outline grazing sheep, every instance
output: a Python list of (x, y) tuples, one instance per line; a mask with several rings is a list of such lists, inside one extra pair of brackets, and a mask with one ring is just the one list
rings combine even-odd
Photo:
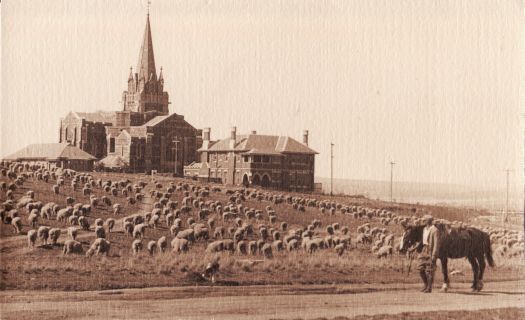
[(97, 240), (96, 238), (87, 252), (86, 251), (86, 256), (91, 256), (95, 254), (97, 255), (100, 254), (104, 254), (107, 256), (109, 255), (110, 247), (110, 242), (105, 239), (101, 238), (97, 238)]
[(72, 207), (69, 207), (61, 209), (57, 212), (57, 221), (62, 222), (60, 221), (64, 221), (71, 215), (72, 211)]
[(178, 238), (185, 239), (192, 243), (195, 242), (195, 231), (192, 229), (184, 229), (186, 230), (179, 231), (176, 236)]
[(82, 244), (80, 242), (73, 240), (69, 239), (65, 241), (63, 249), (63, 253), (64, 255), (68, 254), (72, 254), (75, 253), (79, 254), (83, 252)]
[(121, 205), (117, 203), (113, 205), (113, 214), (116, 215), (120, 214), (121, 212)]
[(272, 245), (273, 249), (274, 249), (279, 252), (280, 250), (281, 252), (284, 248), (284, 245), (282, 240), (276, 240), (272, 242)]
[(94, 223), (96, 227), (97, 226), (103, 226), (104, 222), (103, 219), (99, 218), (97, 218)]
[(173, 225), (175, 217), (173, 213), (167, 213), (165, 217), (167, 225), (169, 228), (172, 224)]
[(168, 246), (167, 240), (165, 236), (163, 236), (157, 240), (157, 245), (160, 251), (160, 252), (164, 253), (167, 248), (167, 244)]
[(20, 234), (22, 231), (22, 222), (20, 217), (14, 217), (13, 219), (12, 217), (11, 223), (14, 229), (14, 231), (16, 234)]
[(69, 224), (72, 225), (79, 225), (79, 220), (78, 222), (79, 216), (75, 215), (71, 215), (68, 219)]
[(175, 235), (180, 231), (180, 227), (176, 226), (177, 225), (172, 225), (170, 229), (170, 231), (171, 235)]
[(245, 241), (241, 241), (237, 243), (236, 250), (238, 254), (240, 254), (244, 255), (248, 254), (248, 243)]
[(189, 250), (188, 244), (188, 240), (187, 239), (179, 238), (174, 238), (171, 243), (172, 249), (172, 251), (177, 253), (186, 252)]
[(152, 226), (153, 226), (154, 229), (156, 229), (160, 220), (160, 216), (155, 214), (153, 215), (152, 216), (149, 221), (149, 225)]
[(375, 254), (377, 258), (385, 258), (391, 255), (392, 255), (393, 251), (393, 247), (391, 246), (384, 246), (380, 248), (379, 248)]
[(38, 210), (34, 209), (33, 209), (29, 215), (28, 217), (28, 221), (31, 227), (36, 228), (38, 225), (38, 216), (39, 218)]
[(147, 250), (151, 257), (155, 252), (155, 251), (157, 248), (157, 242), (153, 240), (152, 240), (148, 242), (147, 246)]
[(272, 247), (269, 243), (265, 243), (262, 247), (261, 249), (261, 253), (265, 256), (264, 257), (269, 259), (273, 257), (272, 248)]
[(209, 233), (208, 229), (204, 227), (199, 227), (201, 228), (194, 228), (194, 234), (195, 240), (200, 240), (200, 239), (204, 240), (208, 240), (209, 238)]
[(253, 255), (257, 254), (258, 248), (257, 242), (255, 241), (250, 241), (248, 244), (248, 249), (249, 253)]
[(341, 244), (336, 245), (334, 249), (335, 249), (335, 250), (338, 255), (338, 256), (342, 256), (344, 254), (345, 248), (345, 247), (344, 243), (339, 243)]
[(297, 239), (295, 238), (294, 238), (287, 242), (287, 250), (290, 252), (299, 248), (299, 243)]
[(105, 223), (106, 226), (108, 230), (108, 233), (111, 233), (115, 225), (115, 220), (111, 218), (108, 218)]
[(37, 232), (38, 236), (38, 238), (42, 241), (44, 245), (47, 245), (47, 240), (48, 242), (50, 228), (46, 226), (40, 226)]
[(29, 230), (27, 233), (28, 242), (28, 246), (30, 247), (34, 247), (36, 242), (37, 236), (37, 231), (35, 230)]
[(105, 230), (103, 226), (96, 226), (95, 228), (95, 232), (96, 238), (104, 238), (106, 237)]
[(61, 231), (59, 228), (53, 228), (49, 230), (49, 238), (50, 238), (53, 245), (56, 245), (58, 238), (60, 237)]
[(86, 217), (82, 216), (78, 217), (78, 225), (83, 229), (81, 230), (89, 231), (90, 226), (89, 222)]
[(134, 227), (131, 221), (125, 221), (124, 224), (124, 229), (127, 235), (129, 236), (133, 236), (133, 233)]
[(75, 227), (70, 227), (67, 229), (68, 235), (73, 239), (71, 240), (76, 240), (77, 235), (78, 233), (78, 229)]
[(132, 252), (133, 255), (137, 255), (143, 248), (142, 241), (139, 239), (137, 239), (133, 241), (131, 246)]
[(137, 239), (138, 238), (142, 239), (145, 235), (145, 233), (146, 225), (142, 224), (135, 225), (134, 229), (133, 230), (133, 238)]

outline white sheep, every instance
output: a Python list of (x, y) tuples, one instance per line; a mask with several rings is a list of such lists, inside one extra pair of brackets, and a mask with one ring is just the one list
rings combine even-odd
[(56, 245), (58, 238), (60, 237), (61, 231), (59, 228), (53, 228), (49, 230), (49, 236), (51, 240), (53, 245)]
[(133, 241), (131, 246), (133, 255), (139, 254), (137, 253), (142, 250), (143, 247), (142, 242), (140, 239), (137, 239)]
[(68, 235), (70, 236), (72, 240), (76, 240), (76, 239), (78, 232), (78, 228), (74, 227), (69, 227), (67, 230)]
[(97, 238), (104, 238), (106, 237), (105, 230), (103, 226), (96, 226), (95, 229), (95, 234)]
[(142, 223), (135, 226), (133, 230), (133, 238), (137, 239), (138, 238), (142, 239), (145, 235), (145, 233), (146, 225)]
[(149, 241), (147, 245), (147, 249), (149, 254), (152, 255), (154, 254), (156, 249), (157, 249), (157, 242), (153, 240), (152, 240), (150, 241)]
[(47, 245), (47, 240), (48, 242), (50, 228), (46, 226), (40, 226), (37, 232), (38, 236), (44, 244), (45, 245)]
[(31, 226), (32, 227), (34, 228), (38, 226), (38, 223), (39, 213), (37, 209), (32, 209), (31, 212), (28, 217), (28, 221)]
[(115, 224), (115, 220), (111, 218), (108, 218), (105, 223), (107, 227), (108, 230), (108, 234), (109, 232), (110, 234), (113, 229)]
[(63, 255), (75, 253), (81, 254), (83, 250), (82, 245), (80, 242), (73, 240), (69, 239), (65, 241), (63, 249)]
[(14, 217), (11, 221), (11, 223), (13, 227), (16, 234), (20, 234), (22, 231), (22, 222), (20, 217)]
[(160, 252), (165, 252), (166, 249), (168, 244), (165, 236), (162, 236), (162, 237), (158, 239), (157, 243), (158, 249), (159, 247)]
[(37, 237), (37, 231), (35, 230), (29, 230), (27, 233), (28, 242), (28, 246), (30, 247), (34, 247)]
[(171, 243), (172, 248), (173, 252), (179, 253), (182, 252), (187, 252), (188, 250), (188, 241), (187, 239), (179, 238), (174, 238)]
[(107, 256), (109, 255), (110, 247), (110, 242), (105, 239), (101, 238), (97, 238), (97, 240), (96, 238), (87, 252), (86, 251), (86, 256), (91, 256), (95, 254), (104, 254)]

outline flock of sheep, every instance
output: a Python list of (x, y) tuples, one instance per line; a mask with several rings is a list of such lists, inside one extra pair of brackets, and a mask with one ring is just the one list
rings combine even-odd
[[(131, 254), (136, 255), (145, 250), (150, 255), (171, 251), (175, 253), (191, 252), (197, 246), (204, 247), (207, 254), (226, 252), (233, 254), (259, 256), (270, 259), (276, 255), (299, 250), (309, 253), (324, 250), (342, 256), (348, 250), (358, 247), (368, 250), (378, 258), (385, 258), (396, 252), (400, 234), (394, 234), (389, 225), (400, 225), (417, 222), (418, 218), (414, 216), (405, 216), (386, 209), (377, 209), (340, 203), (308, 197), (250, 189), (227, 189), (184, 182), (169, 182), (167, 186), (155, 181), (150, 183), (140, 182), (133, 183), (128, 180), (113, 181), (96, 179), (90, 174), (58, 169), (47, 170), (44, 166), (14, 163), (0, 167), (0, 176), (5, 178), (0, 187), (6, 198), (0, 210), (2, 222), (12, 225), (14, 233), (21, 234), (23, 228), (30, 228), (27, 232), (28, 246), (32, 248), (39, 240), (44, 245), (55, 245), (63, 233), (67, 238), (63, 243), (63, 255), (84, 253), (83, 245), (78, 239), (79, 233), (95, 236), (86, 252), (86, 256), (109, 255), (111, 247), (108, 235), (118, 230), (127, 235)], [(490, 234), (498, 255), (523, 255), (523, 234), (502, 229), (481, 228)], [(349, 227), (336, 222), (325, 224), (318, 218), (305, 225), (291, 224), (283, 219), (281, 212), (291, 212), (300, 215), (308, 209), (315, 209), (321, 216), (347, 215), (359, 221), (357, 229), (351, 231)], [(65, 197), (65, 205), (39, 200), (34, 191), (30, 190), (16, 200), (14, 192), (29, 181), (46, 182), (54, 194)], [(113, 218), (102, 219), (94, 217), (95, 208), (102, 208), (113, 213)], [(82, 201), (73, 198), (66, 190), (81, 192)], [(146, 240), (146, 236), (153, 228), (158, 238)], [(222, 194), (225, 201), (214, 200), (213, 193)], [(112, 202), (111, 198), (120, 200), (127, 206)], [(257, 206), (265, 209), (257, 209), (251, 206), (255, 203), (264, 203)], [(51, 220), (56, 220), (55, 227), (49, 227)], [(27, 225), (21, 224), (25, 215)], [(147, 212), (142, 212), (144, 206), (149, 208)]]

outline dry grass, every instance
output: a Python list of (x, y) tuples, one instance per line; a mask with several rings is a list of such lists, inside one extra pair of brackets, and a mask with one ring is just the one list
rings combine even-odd
[[(159, 286), (171, 286), (208, 284), (200, 275), (208, 262), (218, 257), (220, 262), (219, 285), (367, 283), (414, 283), (420, 281), (414, 271), (407, 276), (407, 261), (398, 255), (385, 259), (376, 259), (367, 248), (355, 245), (340, 258), (332, 249), (308, 254), (303, 251), (291, 252), (274, 252), (274, 259), (264, 259), (261, 255), (253, 256), (232, 255), (227, 253), (215, 255), (205, 254), (205, 242), (199, 242), (192, 246), (189, 253), (179, 254), (169, 252), (151, 257), (145, 253), (133, 256), (130, 249), (131, 241), (121, 230), (121, 224), (117, 222), (116, 231), (107, 236), (112, 245), (109, 257), (97, 257), (87, 258), (82, 255), (62, 256), (62, 243), (68, 238), (63, 233), (55, 247), (28, 248), (25, 236), (16, 236), (9, 225), (0, 224), (0, 258), (2, 262), (0, 269), (0, 289), (13, 289), (89, 290)], [(369, 221), (355, 219), (348, 215), (327, 215), (314, 208), (307, 208), (306, 212), (296, 212), (288, 204), (272, 205), (278, 215), (277, 228), (281, 221), (287, 221), (291, 228), (304, 227), (314, 219), (322, 220), (323, 226), (335, 222), (348, 226), (353, 239), (357, 226)], [(14, 193), (17, 199), (30, 189), (35, 191), (37, 200), (45, 202), (53, 201), (63, 206), (67, 194), (87, 204), (88, 198), (83, 196), (80, 191), (72, 191), (67, 181), (59, 197), (51, 192), (52, 183), (29, 180)], [(523, 265), (521, 259), (497, 259), (497, 271), (488, 270), (485, 279), (489, 281), (523, 278)], [(418, 215), (431, 209), (437, 216), (450, 219), (464, 215), (460, 209), (405, 205), (401, 205), (392, 209), (403, 214)], [(123, 205), (125, 214), (116, 218), (151, 210), (152, 200), (148, 198), (142, 203), (127, 207), (123, 195), (115, 197), (106, 194), (99, 189), (94, 189), (97, 196), (106, 195), (114, 202)], [(463, 275), (453, 276), (452, 282), (471, 282), (470, 265), (463, 260), (453, 260), (448, 268), (463, 271)], [(123, 179), (151, 181), (151, 177), (140, 175), (95, 173), (95, 178), (118, 180)], [(347, 197), (343, 198), (338, 197), (333, 199), (343, 203), (383, 207), (387, 204), (362, 198)], [(148, 229), (143, 243), (157, 239), (164, 234), (168, 237), (168, 243), (172, 238), (164, 224), (156, 230)], [(99, 205), (88, 218), (92, 225), (95, 218), (114, 217), (111, 208)], [(94, 238), (93, 232), (81, 232), (79, 236), (85, 251)], [(263, 210), (270, 203), (248, 199), (244, 206)], [(228, 196), (223, 193), (211, 193), (209, 198), (227, 203)], [(45, 220), (43, 224), (63, 228), (67, 226), (54, 220)], [(387, 227), (389, 231), (399, 235), (402, 228), (392, 224)], [(21, 209), (24, 226), (23, 232), (28, 231), (25, 209)], [(181, 181), (159, 176), (165, 188), (169, 181)], [(180, 203), (182, 195), (177, 193), (172, 197)], [(384, 227), (375, 219), (371, 226)], [(5, 193), (0, 191), (0, 201), (5, 200)], [(233, 222), (226, 222), (224, 226), (230, 226)], [(442, 216), (434, 212), (442, 212)]]

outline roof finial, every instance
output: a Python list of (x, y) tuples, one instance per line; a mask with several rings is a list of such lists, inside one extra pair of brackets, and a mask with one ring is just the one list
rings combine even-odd
[(151, 3), (151, 1), (149, 0), (147, 2), (147, 14), (149, 17), (149, 11)]

